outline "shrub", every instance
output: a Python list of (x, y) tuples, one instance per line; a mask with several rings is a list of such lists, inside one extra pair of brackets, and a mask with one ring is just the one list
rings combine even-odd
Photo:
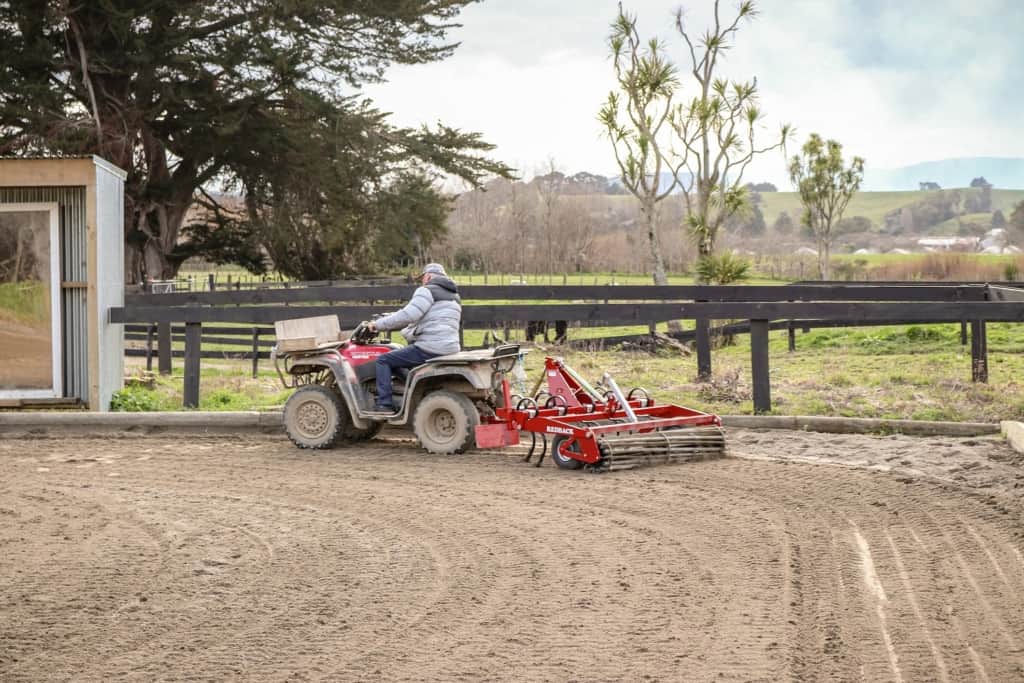
[(935, 341), (943, 338), (941, 332), (933, 328), (925, 327), (911, 326), (906, 331), (906, 336), (909, 341)]
[(710, 256), (700, 259), (696, 265), (696, 271), (700, 281), (723, 285), (743, 280), (749, 275), (750, 263), (744, 259), (738, 257), (729, 252), (724, 252), (717, 256)]
[(929, 421), (956, 421), (961, 418), (956, 409), (952, 407), (924, 407), (916, 410), (912, 413), (910, 419), (914, 420)]
[(112, 411), (129, 412), (139, 412), (160, 410), (160, 401), (155, 391), (136, 386), (130, 386), (116, 392), (112, 395), (110, 408)]
[(214, 391), (200, 400), (200, 408), (206, 410), (220, 410), (233, 409), (237, 410), (249, 408), (251, 402), (243, 395), (239, 393), (223, 389)]
[(828, 384), (837, 387), (851, 387), (855, 385), (852, 379), (846, 375), (841, 374), (831, 376), (828, 380)]
[(851, 261), (845, 260), (835, 264), (832, 269), (836, 279), (851, 281), (854, 280), (867, 280), (867, 266), (868, 262), (866, 259), (856, 258)]

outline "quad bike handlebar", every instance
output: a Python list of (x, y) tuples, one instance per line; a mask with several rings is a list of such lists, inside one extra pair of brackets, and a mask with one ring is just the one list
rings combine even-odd
[(370, 344), (376, 337), (376, 331), (372, 330), (368, 321), (361, 321), (356, 327), (350, 335), (350, 341), (356, 344)]

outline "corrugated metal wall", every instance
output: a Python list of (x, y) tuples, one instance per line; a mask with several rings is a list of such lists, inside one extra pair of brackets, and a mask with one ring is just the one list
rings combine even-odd
[(99, 319), (96, 355), (97, 365), (98, 394), (95, 405), (90, 405), (91, 410), (108, 410), (113, 393), (123, 387), (124, 361), (124, 341), (123, 326), (108, 323), (109, 309), (124, 306), (125, 259), (124, 226), (125, 203), (124, 198), (124, 173), (96, 158), (96, 251), (97, 293), (96, 306)]
[[(88, 278), (87, 267), (86, 200), (85, 187), (54, 187), (50, 188), (0, 188), (0, 203), (30, 203), (57, 202), (60, 207), (59, 229), (61, 242), (61, 281), (85, 284)], [(63, 378), (64, 396), (78, 398), (88, 403), (88, 340), (86, 288), (65, 288), (60, 293), (64, 357)]]

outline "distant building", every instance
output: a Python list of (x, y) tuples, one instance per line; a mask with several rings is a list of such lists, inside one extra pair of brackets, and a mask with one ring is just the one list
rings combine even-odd
[(980, 238), (971, 236), (965, 237), (936, 237), (922, 238), (917, 240), (917, 244), (925, 249), (925, 251), (973, 251), (977, 250)]

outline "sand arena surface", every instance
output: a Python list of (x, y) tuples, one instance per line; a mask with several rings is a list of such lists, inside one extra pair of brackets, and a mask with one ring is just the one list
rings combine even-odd
[(316, 455), (296, 450), (281, 436), (226, 438), (2, 438), (0, 444), (0, 677), (3, 681), (156, 679), (345, 680), (939, 680), (1024, 681), (1024, 459), (994, 438), (967, 439), (852, 436), (729, 429), (732, 458), (600, 475), (526, 466), (512, 453), (481, 452), (445, 457), (425, 455), (409, 443), (385, 440)]

